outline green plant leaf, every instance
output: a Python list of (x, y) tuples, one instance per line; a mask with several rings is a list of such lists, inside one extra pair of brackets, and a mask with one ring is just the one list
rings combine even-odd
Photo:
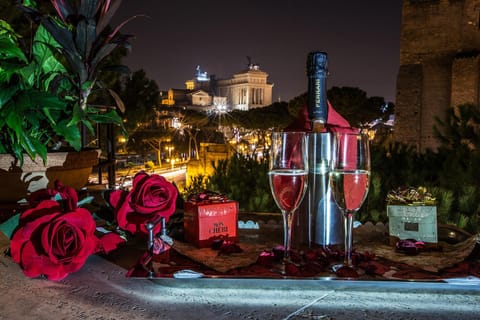
[(32, 137), (34, 136), (25, 135), (24, 134), (22, 142), (23, 141), (22, 145), (31, 159), (35, 159), (36, 155), (40, 156), (45, 164), (47, 161), (47, 155), (48, 151), (45, 143), (39, 139)]
[(78, 125), (70, 125), (69, 126), (68, 121), (64, 120), (63, 121), (59, 121), (57, 126), (55, 130), (58, 135), (62, 136), (69, 145), (77, 151), (81, 150), (82, 145), (81, 144), (81, 134)]
[[(61, 62), (57, 60), (52, 50), (58, 50), (60, 46), (58, 43), (46, 29), (43, 25), (40, 25), (37, 30), (35, 34), (33, 45), (33, 54), (34, 58), (38, 65), (41, 69), (43, 73), (47, 74), (53, 74), (66, 73), (67, 71)], [(49, 83), (47, 83), (45, 89), (47, 89)]]
[[(19, 90), (20, 89), (19, 86), (14, 86), (6, 87), (0, 86), (0, 112), (4, 105), (6, 105)], [(1, 111), (0, 113), (1, 115)]]
[(15, 38), (19, 38), (21, 36), (17, 34), (9, 23), (4, 20), (0, 19), (0, 36), (5, 36), (3, 35), (8, 34)]
[(31, 0), (22, 0), (22, 5), (27, 7), (36, 8), (37, 6), (36, 2)]
[(1, 224), (0, 225), (0, 231), (4, 233), (9, 239), (11, 238), (15, 230), (18, 226), (19, 224), (20, 214), (16, 214)]
[(81, 83), (87, 81), (88, 74), (86, 70), (85, 64), (83, 62), (81, 54), (78, 51), (74, 41), (73, 36), (69, 29), (63, 25), (59, 22), (50, 17), (44, 17), (42, 20), (42, 24), (58, 43), (60, 45), (60, 49), (65, 56), (74, 72), (78, 74)]
[(17, 73), (22, 79), (22, 83), (23, 83), (25, 87), (30, 88), (35, 86), (36, 78), (35, 79), (36, 73), (36, 67), (35, 63), (31, 63), (27, 65), (17, 71)]
[(67, 26), (61, 24), (61, 22), (57, 21), (51, 17), (47, 16), (42, 18), (42, 24), (58, 43), (60, 45), (59, 47), (67, 52), (77, 54), (78, 56), (78, 52), (74, 42), (73, 36)]
[(92, 135), (95, 135), (95, 131), (94, 129), (91, 121), (83, 120), (82, 121), (83, 125), (87, 128)]
[(13, 130), (16, 134), (18, 139), (19, 136), (21, 136), (21, 132), (23, 127), (23, 119), (20, 113), (9, 112), (6, 117), (6, 122), (7, 126)]
[(26, 134), (25, 130), (20, 130), (22, 131), (17, 132), (18, 144), (14, 146), (14, 152), (16, 157), (20, 159), (20, 166), (24, 165), (23, 164), (23, 152), (27, 154), (31, 159), (35, 159), (36, 155), (38, 155), (46, 162), (46, 156), (47, 152), (46, 147), (43, 143), (34, 137), (30, 135)]
[(19, 70), (25, 66), (25, 64), (20, 62), (18, 62), (15, 60), (9, 60), (7, 61), (0, 61), (0, 84), (6, 84), (8, 85), (13, 83), (11, 82), (10, 82), (12, 78)]
[(75, 104), (73, 107), (73, 111), (69, 120), (67, 126), (75, 126), (79, 124), (85, 117), (85, 113), (78, 104)]
[(51, 110), (63, 110), (66, 108), (67, 104), (65, 101), (61, 100), (57, 95), (51, 94), (47, 92), (43, 92), (33, 90), (26, 92), (31, 102), (30, 106), (27, 108), (30, 108), (35, 105), (45, 110), (47, 108)]
[(7, 36), (8, 35), (3, 34), (0, 38), (0, 54), (2, 58), (7, 59), (17, 59), (23, 62), (27, 63), (28, 61), (26, 57), (22, 51), (18, 46), (15, 41), (14, 41)]
[(95, 122), (100, 124), (113, 123), (119, 125), (123, 124), (123, 120), (116, 111), (112, 110), (109, 111), (104, 113), (93, 113), (89, 114), (89, 118)]

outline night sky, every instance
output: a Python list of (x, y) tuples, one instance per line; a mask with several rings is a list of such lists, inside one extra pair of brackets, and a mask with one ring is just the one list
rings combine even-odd
[(329, 58), (329, 71), (328, 86), (342, 86), (357, 87), (365, 91), (368, 96), (382, 96), (388, 102), (395, 102), (395, 90), (399, 61), (401, 14), (401, 0), (337, 0), (333, 1), (311, 0), (252, 0), (236, 1), (214, 0), (161, 1), (157, 0), (124, 0), (114, 22), (118, 22), (134, 14), (146, 14), (148, 18), (137, 18), (125, 26), (121, 31), (135, 35), (132, 49), (125, 62), (133, 71), (143, 68), (149, 77), (155, 80), (162, 91), (171, 88), (185, 88), (184, 82), (193, 78), (196, 66), (220, 79), (229, 78), (234, 74), (245, 69), (248, 63), (247, 56), (263, 70), (269, 74), (269, 82), (274, 83), (273, 99), (286, 101), (305, 92), (307, 84), (305, 69), (307, 53), (313, 50), (327, 51)]

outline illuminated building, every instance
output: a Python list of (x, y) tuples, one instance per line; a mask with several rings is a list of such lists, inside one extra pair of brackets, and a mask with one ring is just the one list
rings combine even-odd
[(180, 106), (204, 111), (225, 112), (231, 110), (249, 110), (253, 108), (265, 107), (272, 104), (272, 92), (273, 84), (267, 82), (268, 74), (260, 69), (259, 65), (251, 63), (250, 58), (247, 69), (236, 74), (230, 79), (224, 79), (218, 80), (204, 72), (197, 66), (194, 79), (188, 80), (185, 83), (186, 89), (169, 89), (166, 98), (161, 99), (162, 105), (173, 106)]
[(218, 95), (227, 97), (227, 103), (232, 109), (243, 110), (247, 111), (253, 108), (265, 107), (272, 104), (272, 92), (273, 84), (267, 82), (268, 74), (260, 69), (259, 65), (250, 63), (249, 62), (248, 69), (234, 75), (232, 79), (220, 80), (217, 81), (217, 91)]

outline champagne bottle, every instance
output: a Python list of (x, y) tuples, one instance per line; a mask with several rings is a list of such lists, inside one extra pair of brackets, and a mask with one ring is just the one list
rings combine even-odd
[(326, 125), (328, 114), (328, 110), (326, 90), (326, 79), (328, 74), (327, 63), (327, 53), (323, 52), (315, 51), (309, 53), (307, 60), (308, 91), (307, 99), (309, 119), (310, 119), (313, 132), (322, 132), (325, 125)]
[(333, 137), (331, 133), (323, 132), (327, 124), (328, 112), (328, 107), (326, 89), (326, 79), (328, 74), (327, 67), (327, 54), (324, 52), (312, 52), (308, 55), (307, 62), (308, 88), (308, 104), (309, 118), (311, 122), (312, 131), (308, 137), (309, 174), (308, 181), (308, 200), (309, 238), (310, 246), (320, 245), (327, 246), (339, 244), (343, 241), (343, 231), (342, 216), (332, 196), (329, 181), (329, 174), (331, 158), (331, 146)]

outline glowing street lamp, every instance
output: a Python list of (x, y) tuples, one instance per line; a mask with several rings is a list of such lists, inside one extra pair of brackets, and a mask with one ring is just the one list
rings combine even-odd
[(172, 150), (174, 150), (174, 147), (172, 146), (169, 146), (165, 147), (165, 150), (168, 151), (169, 157), (170, 160), (172, 154)]
[(125, 137), (124, 136), (120, 136), (118, 139), (119, 149), (120, 152), (125, 152), (125, 146), (127, 141)]

